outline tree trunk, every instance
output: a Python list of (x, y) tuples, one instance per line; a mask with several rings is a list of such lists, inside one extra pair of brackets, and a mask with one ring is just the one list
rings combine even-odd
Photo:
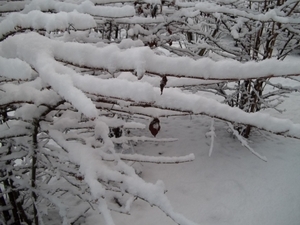
[(39, 224), (38, 216), (38, 212), (36, 206), (37, 196), (34, 190), (36, 187), (36, 178), (37, 160), (37, 155), (38, 143), (37, 139), (39, 123), (36, 119), (33, 123), (34, 127), (32, 139), (33, 142), (32, 147), (32, 157), (31, 176), (31, 186), (33, 190), (32, 192), (33, 204), (33, 208), (34, 224), (37, 225)]

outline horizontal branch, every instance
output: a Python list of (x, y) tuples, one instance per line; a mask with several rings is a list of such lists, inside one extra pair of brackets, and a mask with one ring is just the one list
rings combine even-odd
[[(167, 73), (163, 73), (156, 72), (149, 70), (145, 70), (144, 73), (147, 74), (155, 75), (161, 77), (165, 76), (169, 77), (182, 78), (199, 79), (201, 80), (222, 81), (236, 81), (252, 79), (267, 78), (283, 77), (300, 76), (300, 71), (299, 73), (287, 74), (268, 74), (260, 77), (256, 76), (248, 76), (244, 78), (240, 77), (232, 77), (228, 76), (227, 78), (217, 77), (211, 77), (207, 78), (206, 76), (197, 75), (197, 76), (190, 75), (186, 75), (183, 73), (179, 75), (175, 74)], [(56, 59), (57, 61), (70, 65), (81, 68), (93, 70), (97, 70), (104, 71), (110, 73), (111, 73), (108, 68), (102, 67), (92, 67), (84, 65), (80, 65), (72, 62), (65, 61), (60, 59)], [(136, 69), (121, 69), (117, 70), (114, 70), (112, 74), (119, 72), (131, 72), (132, 74), (136, 74)]]
[[(179, 105), (171, 107), (163, 106), (157, 102), (148, 104), (142, 102), (139, 106), (139, 103), (135, 103), (133, 107), (128, 107), (117, 109), (113, 108), (110, 106), (105, 108), (122, 113), (136, 114), (151, 117), (155, 116), (150, 112), (146, 113), (147, 111), (146, 109), (144, 114), (143, 111), (137, 109), (138, 107), (145, 108), (153, 108), (160, 109), (167, 113), (162, 113), (155, 112), (155, 114), (159, 114), (159, 117), (165, 117), (172, 116), (172, 112), (177, 112), (181, 113), (174, 116), (199, 115), (204, 115), (218, 119), (228, 122), (237, 123), (245, 125), (249, 125), (278, 135), (287, 136), (293, 138), (300, 139), (300, 124), (293, 124), (291, 128), (283, 129), (283, 126), (287, 126), (287, 127), (291, 125), (291, 121), (283, 119), (278, 119), (265, 114), (259, 112), (255, 113), (247, 113), (243, 111), (215, 101), (209, 102), (209, 98), (203, 101), (191, 101), (187, 95), (185, 100), (178, 97), (175, 101), (182, 102), (188, 102), (185, 104), (192, 106), (199, 107), (200, 109), (201, 104), (207, 110), (200, 112), (198, 110), (188, 109), (183, 109)], [(281, 125), (274, 125), (278, 123), (272, 120), (279, 120)], [(167, 95), (169, 89), (166, 89), (164, 95)], [(237, 117), (234, 115), (241, 114)], [(261, 117), (266, 119), (258, 119)], [(270, 121), (269, 124), (265, 121)], [(109, 104), (110, 101), (105, 102)], [(102, 108), (106, 106), (101, 105)], [(213, 104), (217, 102), (217, 105)], [(160, 114), (166, 114), (161, 116)], [(115, 103), (110, 103), (112, 105)], [(296, 128), (292, 128), (293, 126)], [(299, 130), (298, 132), (295, 130)], [(288, 132), (292, 131), (292, 133)]]
[[(136, 154), (118, 154), (118, 155), (122, 160), (140, 162), (150, 163), (165, 164), (174, 164), (188, 162), (193, 161), (195, 158), (194, 154), (190, 154), (185, 156), (172, 157), (156, 156), (148, 156)], [(112, 155), (108, 155), (108, 154), (105, 156), (103, 156), (103, 160), (114, 161), (115, 159), (116, 158)]]
[[(32, 10), (40, 10), (41, 7), (43, 11), (67, 12), (77, 11), (79, 11), (78, 12), (95, 16), (106, 17), (117, 18), (124, 17), (133, 16), (135, 15), (135, 11), (133, 6), (127, 5), (122, 5), (121, 7), (115, 6), (105, 6), (103, 5), (99, 6), (95, 5), (92, 1), (87, 0), (79, 4), (67, 2), (56, 1), (46, 0), (38, 0), (40, 1), (35, 1), (30, 4), (28, 4), (26, 8), (25, 7), (24, 12), (28, 12)], [(52, 5), (47, 2), (52, 1)]]
[[(27, 14), (15, 13), (8, 15), (5, 19), (0, 22), (0, 40), (4, 40), (7, 36), (16, 33), (16, 28), (20, 30), (27, 29), (37, 29), (35, 30), (43, 29), (48, 32), (58, 30), (64, 30), (69, 28), (70, 24), (76, 29), (80, 29), (95, 28), (97, 25), (94, 19), (91, 15), (75, 12), (76, 11), (67, 13), (65, 12), (61, 12), (54, 14), (44, 13), (40, 11), (32, 11)], [(61, 23), (57, 23), (58, 20)]]
[(26, 54), (28, 51), (32, 51), (31, 47), (39, 43), (39, 51), (33, 54), (39, 54), (42, 52), (51, 52), (57, 60), (65, 62), (85, 68), (105, 70), (111, 73), (115, 73), (121, 71), (129, 71), (134, 73), (140, 78), (146, 73), (162, 76), (164, 75), (169, 76), (191, 78), (196, 79), (219, 80), (228, 80), (232, 81), (248, 79), (294, 76), (300, 76), (300, 71), (299, 62), (295, 60), (283, 61), (272, 59), (267, 59), (259, 62), (251, 61), (244, 63), (232, 60), (226, 60), (214, 61), (208, 58), (203, 58), (196, 60), (185, 57), (169, 57), (155, 54), (149, 47), (140, 47), (123, 50), (115, 46), (107, 46), (99, 48), (89, 44), (75, 43), (67, 43), (49, 39), (35, 33), (28, 33), (22, 34), (9, 38), (9, 41), (3, 43), (3, 45), (11, 45), (10, 55), (15, 55), (15, 58), (20, 51), (17, 49), (18, 43), (26, 41), (26, 46), (22, 45), (22, 54)]

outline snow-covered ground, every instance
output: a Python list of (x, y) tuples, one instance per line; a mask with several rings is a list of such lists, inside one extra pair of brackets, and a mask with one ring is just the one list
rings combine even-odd
[[(192, 116), (190, 117), (173, 117), (161, 119), (161, 129), (158, 138), (171, 137), (179, 138), (177, 142), (157, 143), (144, 143), (135, 147), (136, 152), (149, 155), (176, 156), (194, 153), (196, 158), (193, 162), (171, 165), (151, 164), (143, 163), (139, 166), (142, 170), (141, 176), (147, 181), (155, 183), (158, 179), (163, 180), (168, 190), (167, 194), (175, 210), (198, 224), (217, 225), (300, 225), (300, 140), (287, 138), (262, 131), (254, 131), (249, 140), (249, 144), (255, 151), (267, 157), (267, 163), (259, 159), (239, 143), (226, 128), (227, 124), (219, 120), (215, 121), (216, 135), (212, 154), (209, 158), (209, 152), (211, 140), (204, 135), (210, 131), (211, 118), (204, 116)], [(116, 224), (137, 224), (150, 225), (157, 224), (170, 225), (175, 223), (157, 208), (151, 206), (141, 200), (137, 200), (133, 205), (131, 216), (114, 213)], [(296, 123), (300, 123), (300, 96), (298, 92), (292, 93), (281, 107), (287, 109), (280, 117), (289, 118)], [(277, 112), (271, 110), (269, 113), (279, 116)]]

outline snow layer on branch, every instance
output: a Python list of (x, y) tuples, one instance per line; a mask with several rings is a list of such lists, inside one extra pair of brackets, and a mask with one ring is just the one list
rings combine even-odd
[(14, 31), (15, 27), (27, 28), (40, 29), (44, 29), (48, 32), (55, 30), (64, 30), (68, 28), (71, 23), (73, 27), (77, 29), (86, 29), (96, 27), (96, 23), (94, 19), (91, 15), (79, 13), (75, 11), (67, 13), (65, 12), (60, 12), (56, 14), (43, 13), (43, 12), (36, 10), (28, 13), (29, 14), (13, 13), (9, 14), (0, 24), (0, 38), (6, 34), (10, 32)]
[[(20, 58), (27, 61), (30, 64), (36, 69), (43, 81), (52, 86), (55, 91), (66, 100), (71, 102), (79, 111), (83, 113), (88, 117), (94, 118), (98, 116), (98, 112), (91, 100), (80, 90), (73, 86), (73, 82), (71, 78), (71, 74), (76, 74), (76, 72), (69, 68), (62, 65), (54, 60), (52, 51), (54, 47), (52, 42), (48, 42), (49, 39), (44, 37), (45, 38), (40, 39), (41, 36), (34, 33), (29, 33), (27, 38), (20, 40), (15, 43), (13, 38), (9, 38), (3, 42), (2, 48), (0, 53), (5, 55), (7, 57), (16, 58)], [(24, 35), (18, 35), (17, 38)]]
[(6, 139), (6, 138), (22, 136), (27, 135), (31, 133), (31, 125), (25, 122), (21, 121), (8, 121), (5, 123), (0, 125), (0, 139)]
[[(65, 44), (56, 42), (55, 45), (57, 47), (54, 53), (57, 58), (60, 58), (79, 65), (85, 65), (97, 68), (104, 68), (111, 72), (114, 72), (120, 70), (135, 70), (137, 73), (142, 74), (146, 72), (162, 74), (169, 74), (174, 76), (195, 77), (206, 79), (235, 80), (253, 78), (260, 78), (270, 76), (280, 76), (300, 73), (300, 68), (296, 60), (282, 61), (274, 59), (270, 59), (259, 62), (253, 62), (242, 63), (232, 60), (221, 60), (217, 62), (207, 58), (196, 60), (189, 58), (174, 58), (156, 55), (150, 48), (146, 47), (128, 49), (124, 51), (115, 46), (108, 46), (96, 49), (91, 45), (76, 43), (69, 43)], [(67, 54), (72, 51), (75, 54)], [(163, 63), (164, 66), (158, 66)]]
[(139, 17), (137, 16), (129, 18), (124, 18), (116, 19), (115, 21), (116, 23), (133, 24), (148, 24), (157, 23), (161, 23), (165, 22), (165, 18), (159, 15), (155, 18), (149, 17)]
[(51, 90), (49, 90), (45, 89), (41, 91), (37, 88), (31, 85), (37, 85), (33, 82), (34, 83), (27, 83), (19, 85), (8, 83), (1, 86), (1, 90), (5, 91), (4, 92), (0, 92), (0, 105), (4, 105), (12, 103), (25, 102), (29, 102), (34, 104), (38, 106), (42, 104), (51, 105), (53, 105), (62, 99), (56, 94), (56, 93)]
[[(189, 78), (182, 78), (168, 77), (168, 81), (166, 85), (166, 87), (180, 87), (187, 86), (206, 85), (213, 84), (221, 82), (222, 81), (214, 80), (201, 80), (197, 79), (197, 80)], [(148, 76), (146, 75), (139, 81), (149, 83), (153, 86), (158, 87), (160, 86), (161, 78), (156, 76)], [(130, 72), (121, 72), (117, 78), (120, 79), (131, 81), (136, 81), (138, 80), (137, 77)]]
[(47, 107), (45, 106), (37, 106), (33, 104), (25, 104), (19, 108), (15, 111), (15, 117), (20, 118), (22, 118), (24, 120), (32, 120), (34, 118), (39, 118), (42, 113), (46, 111)]
[(56, 12), (60, 12), (62, 11), (66, 12), (70, 12), (75, 10), (81, 13), (85, 13), (90, 14), (95, 16), (106, 17), (118, 18), (123, 17), (128, 17), (133, 16), (135, 15), (135, 11), (133, 6), (126, 5), (121, 7), (105, 6), (95, 6), (93, 2), (87, 0), (78, 5), (78, 4), (69, 3), (65, 2), (60, 2), (52, 0), (35, 0), (30, 3), (30, 4), (26, 6), (23, 12), (27, 13), (28, 12), (34, 10), (40, 10), (44, 11), (55, 10)]
[(82, 90), (96, 94), (99, 94), (105, 96), (111, 96), (113, 97), (132, 100), (136, 102), (151, 102), (155, 101), (155, 96), (153, 92), (153, 88), (149, 83), (132, 82), (125, 80), (118, 79), (114, 79), (102, 80), (92, 76), (86, 75), (84, 76), (73, 76), (74, 84)]
[[(105, 69), (112, 73), (121, 70), (129, 70), (136, 71), (139, 76), (146, 72), (161, 74), (165, 74), (173, 76), (201, 78), (206, 79), (229, 80), (235, 80), (253, 78), (261, 78), (271, 76), (281, 76), (295, 74), (300, 74), (300, 68), (297, 60), (280, 61), (275, 59), (270, 59), (258, 62), (251, 61), (246, 63), (242, 63), (234, 60), (221, 60), (216, 62), (208, 58), (204, 58), (196, 60), (185, 57), (176, 58), (158, 55), (155, 54), (150, 48), (146, 47), (134, 48), (122, 50), (115, 45), (111, 45), (100, 48), (96, 48), (92, 45), (79, 43), (66, 43), (48, 39), (37, 34), (24, 34), (13, 37), (11, 41), (16, 42), (24, 39), (28, 39), (28, 46), (33, 46), (37, 43), (45, 43), (40, 47), (46, 51), (51, 51), (55, 57), (74, 64), (87, 66), (101, 69)], [(47, 50), (43, 45), (48, 45)]]
[(195, 7), (193, 6), (195, 6), (195, 2), (190, 2), (176, 1), (175, 5), (176, 3), (176, 7), (177, 6), (181, 8)]
[[(121, 3), (130, 2), (135, 2), (135, 0), (90, 0), (96, 4), (105, 4), (118, 3), (123, 2)], [(149, 3), (150, 4), (159, 4), (161, 3), (160, 0), (144, 0), (142, 1), (139, 2)], [(138, 2), (140, 1), (139, 0), (138, 1)]]
[[(159, 163), (167, 164), (168, 163), (177, 163), (184, 162), (193, 161), (195, 158), (194, 154), (190, 154), (185, 156), (177, 157), (173, 157), (155, 156), (147, 156), (136, 154), (118, 154), (121, 159), (124, 160), (135, 161), (140, 162)], [(107, 156), (109, 156), (108, 154)]]
[[(118, 48), (123, 49), (128, 49), (134, 47), (143, 47), (144, 45), (144, 44), (141, 40), (137, 39), (138, 40), (133, 40), (130, 38), (125, 38), (127, 39), (122, 39), (120, 43), (116, 44), (117, 43), (110, 43), (109, 45), (116, 45)], [(98, 43), (97, 43), (94, 45), (100, 48), (104, 48), (102, 47), (108, 46), (108, 44), (104, 43), (105, 42), (100, 42), (98, 38)], [(78, 33), (77, 31), (76, 33)]]
[(0, 76), (1, 76), (13, 79), (30, 79), (31, 77), (31, 68), (28, 64), (23, 61), (22, 61), (19, 59), (7, 59), (0, 56)]
[(98, 112), (95, 106), (89, 98), (80, 90), (74, 87), (72, 79), (65, 69), (67, 68), (57, 63), (56, 61), (49, 57), (42, 57), (38, 60), (37, 67), (36, 65), (37, 70), (40, 74), (41, 78), (50, 85), (51, 85), (54, 90), (61, 96), (66, 100), (71, 102), (73, 106), (88, 117), (91, 118), (95, 118), (98, 116)]
[(133, 47), (140, 47), (144, 46), (144, 44), (141, 40), (137, 39), (139, 40), (133, 40), (129, 38), (127, 39), (122, 39), (122, 40), (117, 46), (121, 49), (127, 49)]
[[(16, 42), (26, 39), (28, 42), (28, 46), (34, 46), (38, 43), (42, 43), (41, 48), (49, 52), (59, 59), (79, 65), (84, 65), (96, 68), (105, 69), (112, 73), (121, 70), (131, 70), (136, 71), (140, 76), (145, 72), (164, 74), (169, 74), (175, 76), (192, 77), (196, 77), (205, 79), (234, 80), (252, 78), (260, 78), (270, 76), (282, 76), (300, 73), (300, 68), (297, 60), (281, 61), (274, 59), (270, 59), (259, 62), (250, 61), (246, 63), (242, 63), (232, 60), (221, 60), (216, 62), (208, 58), (204, 58), (197, 60), (185, 57), (175, 58), (157, 55), (148, 47), (133, 48), (124, 50), (119, 49), (116, 45), (111, 46), (106, 46), (102, 48), (96, 48), (93, 45), (77, 43), (66, 43), (48, 39), (37, 34), (29, 33), (31, 34), (24, 34), (13, 37), (11, 41)], [(44, 45), (48, 46), (46, 49)], [(158, 66), (163, 64), (163, 66)]]
[[(201, 80), (197, 79), (197, 80), (189, 78), (181, 78), (169, 77), (167, 82), (166, 87), (176, 87), (191, 86), (202, 85), (206, 85), (213, 84), (221, 82), (222, 81), (214, 80)], [(160, 85), (161, 78), (159, 77), (148, 76), (144, 76), (141, 80), (142, 81), (149, 83), (156, 87), (159, 87)]]
[(25, 6), (27, 3), (28, 5), (28, 1), (12, 1), (10, 2), (4, 2), (4, 4), (0, 3), (0, 12), (9, 12), (22, 10)]

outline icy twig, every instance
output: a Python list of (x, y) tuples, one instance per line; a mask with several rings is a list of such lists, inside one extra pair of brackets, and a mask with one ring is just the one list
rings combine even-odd
[(214, 118), (211, 118), (211, 122), (210, 131), (206, 133), (206, 136), (210, 136), (211, 138), (211, 142), (209, 152), (209, 158), (211, 155), (213, 150), (214, 144), (214, 138), (216, 137), (214, 125)]
[(132, 203), (137, 199), (136, 197), (132, 196), (126, 201), (125, 208), (126, 212), (129, 212), (131, 208)]
[(122, 143), (130, 141), (139, 142), (139, 141), (144, 142), (174, 142), (178, 140), (177, 138), (155, 138), (143, 136), (138, 137), (136, 136), (128, 137), (123, 136), (125, 137), (115, 138), (111, 138), (111, 140), (115, 143)]
[[(193, 161), (195, 158), (194, 154), (184, 155), (186, 156), (173, 157), (153, 156), (148, 156), (136, 154), (117, 154), (120, 158), (121, 160), (132, 161), (149, 163), (166, 164), (174, 164), (188, 162)], [(115, 158), (112, 154), (108, 154), (102, 153), (101, 156), (105, 161), (111, 161), (115, 160)]]
[(231, 129), (233, 133), (241, 143), (242, 145), (243, 146), (244, 146), (249, 150), (256, 156), (266, 162), (267, 162), (267, 158), (266, 157), (261, 155), (255, 151), (250, 147), (245, 139), (245, 138), (242, 137), (237, 130), (235, 130), (232, 124), (228, 122), (229, 123), (227, 123), (230, 129)]

